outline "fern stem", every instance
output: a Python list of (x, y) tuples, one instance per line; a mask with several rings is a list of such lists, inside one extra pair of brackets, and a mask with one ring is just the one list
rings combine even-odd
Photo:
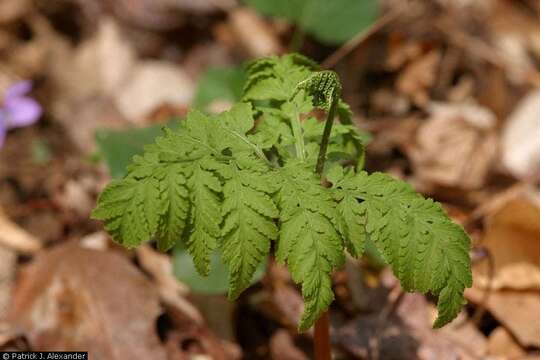
[(330, 325), (329, 322), (329, 315), (327, 310), (326, 312), (322, 313), (318, 320), (315, 323), (314, 335), (315, 359), (318, 360), (331, 360), (331, 348), (329, 332)]
[(305, 160), (305, 147), (303, 135), (300, 120), (300, 116), (295, 104), (295, 115), (291, 122), (291, 126), (293, 134), (295, 141), (295, 146), (297, 157), (302, 160)]
[(338, 98), (334, 97), (331, 104), (329, 111), (328, 111), (326, 120), (323, 134), (320, 146), (320, 149), (316, 166), (316, 170), (317, 174), (322, 175), (326, 159), (326, 154), (333, 124), (334, 120), (337, 103), (337, 99)]
[[(315, 322), (315, 332), (314, 336), (315, 358), (317, 360), (331, 360), (330, 328), (329, 317), (329, 312), (325, 311)], [(316, 166), (316, 173), (322, 176), (326, 159), (326, 154), (333, 124), (337, 105), (337, 98), (334, 96), (329, 110), (327, 114), (323, 135), (320, 146), (320, 149)]]

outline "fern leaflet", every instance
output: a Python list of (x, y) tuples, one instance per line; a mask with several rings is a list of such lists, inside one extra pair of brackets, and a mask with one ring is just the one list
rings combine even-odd
[(392, 179), (390, 176), (380, 173), (369, 175), (365, 172), (350, 173), (340, 179), (334, 174), (334, 189), (340, 202), (338, 208), (343, 218), (341, 230), (344, 235), (349, 238), (349, 247), (351, 254), (357, 256), (363, 248), (363, 239), (369, 235), (393, 269), (405, 291), (431, 292), (439, 297), (439, 315), (433, 326), (440, 327), (455, 318), (464, 303), (463, 294), (464, 289), (472, 285), (468, 250), (470, 245), (469, 240), (462, 228), (450, 221), (439, 204), (429, 199), (425, 199), (418, 194), (406, 183)]

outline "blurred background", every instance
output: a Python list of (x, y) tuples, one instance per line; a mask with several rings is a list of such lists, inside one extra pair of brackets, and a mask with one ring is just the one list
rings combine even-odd
[(152, 243), (130, 252), (113, 244), (98, 222), (88, 219), (97, 196), (108, 181), (123, 175), (129, 159), (160, 133), (162, 125), (178, 122), (192, 106), (210, 113), (225, 110), (242, 95), (245, 63), (256, 57), (298, 51), (339, 72), (344, 86), (343, 96), (352, 106), (358, 127), (371, 134), (366, 166), (369, 171), (384, 171), (410, 182), (417, 190), (442, 202), (451, 217), (471, 234), (474, 286), (465, 293), (469, 303), (457, 320), (440, 331), (430, 329), (435, 315), (434, 298), (402, 293), (398, 283), (374, 252), (359, 261), (351, 259), (333, 278), (336, 300), (330, 308), (334, 359), (540, 359), (540, 9), (540, 1), (527, 0), (0, 0), (0, 350), (90, 350), (91, 359), (270, 359), (299, 360), (312, 358), (312, 333), (299, 334), (295, 331), (304, 304), (286, 269), (270, 260), (258, 273), (251, 288), (234, 303), (226, 301), (227, 271), (216, 256), (210, 278), (200, 279), (181, 245), (168, 254), (157, 253)]

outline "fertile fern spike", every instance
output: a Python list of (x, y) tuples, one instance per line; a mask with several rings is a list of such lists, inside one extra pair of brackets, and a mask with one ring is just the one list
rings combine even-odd
[(304, 89), (313, 96), (314, 105), (322, 108), (328, 112), (334, 102), (339, 100), (342, 88), (337, 74), (334, 71), (326, 70), (313, 73), (312, 75), (298, 84), (296, 92), (302, 89)]
[[(320, 70), (314, 62), (300, 55), (291, 54), (258, 60), (249, 66), (244, 98), (229, 111), (213, 117), (192, 110), (176, 131), (168, 129), (153, 144), (146, 147), (143, 156), (135, 156), (125, 178), (111, 182), (100, 196), (92, 215), (103, 222), (114, 240), (129, 248), (155, 238), (160, 250), (167, 251), (179, 241), (185, 242), (198, 271), (204, 275), (209, 273), (211, 252), (220, 251), (229, 269), (229, 297), (234, 300), (248, 286), (258, 265), (266, 259), (274, 241), (277, 261), (288, 265), (294, 281), (301, 285), (305, 307), (298, 329), (307, 330), (333, 300), (331, 273), (343, 263), (345, 248), (354, 257), (362, 256), (367, 238), (371, 238), (406, 290), (437, 295), (439, 314), (434, 326), (440, 327), (456, 317), (464, 303), (463, 292), (472, 283), (468, 250), (471, 243), (463, 229), (448, 218), (439, 204), (418, 194), (406, 183), (380, 173), (366, 174), (354, 160), (363, 159), (364, 135), (352, 125), (350, 109), (340, 98), (341, 86), (336, 73)], [(314, 108), (323, 108), (329, 115), (325, 125), (312, 116)], [(329, 188), (321, 185), (322, 166), (315, 172), (315, 163), (322, 164), (326, 159), (326, 179), (333, 185)], [(335, 112), (339, 121), (332, 126)], [(259, 118), (255, 127), (254, 115)]]

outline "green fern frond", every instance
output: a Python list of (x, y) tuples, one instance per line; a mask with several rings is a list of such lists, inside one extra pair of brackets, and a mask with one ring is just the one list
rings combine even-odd
[[(294, 281), (301, 285), (305, 306), (299, 328), (307, 330), (333, 301), (331, 273), (343, 263), (345, 247), (355, 258), (363, 255), (366, 238), (372, 239), (407, 291), (429, 292), (437, 296), (439, 315), (434, 326), (439, 327), (452, 320), (464, 304), (463, 291), (472, 284), (468, 251), (470, 242), (463, 229), (448, 218), (439, 204), (419, 195), (407, 184), (380, 173), (370, 174), (354, 170), (362, 167), (366, 137), (353, 125), (351, 109), (340, 99), (341, 87), (336, 73), (319, 70), (315, 63), (301, 55), (291, 54), (256, 61), (247, 68), (248, 76), (243, 102), (237, 104), (229, 111), (213, 117), (193, 110), (175, 131), (169, 129), (132, 162), (124, 179), (111, 182), (101, 194), (91, 216), (105, 223), (105, 228), (118, 243), (132, 248), (155, 238), (160, 250), (167, 251), (179, 241), (185, 242), (198, 271), (204, 275), (209, 273), (211, 254), (219, 249), (229, 270), (229, 297), (234, 300), (249, 285), (257, 266), (266, 260), (274, 241), (277, 261), (288, 265)], [(336, 110), (339, 122), (330, 127), (318, 121), (313, 113), (316, 107), (332, 113)], [(319, 152), (326, 157), (327, 178), (333, 185), (332, 189), (322, 186), (319, 171), (314, 171)], [(327, 151), (320, 151), (322, 141), (327, 147)]]
[(280, 236), (277, 247), (276, 254), (277, 261), (288, 264), (294, 281), (302, 285), (302, 292), (305, 303), (305, 308), (299, 327), (302, 332), (312, 326), (321, 313), (327, 310), (334, 297), (331, 286), (331, 272), (343, 263), (344, 259), (342, 240), (336, 227), (338, 215), (330, 190), (320, 186), (320, 180), (314, 172), (304, 164), (296, 162), (291, 162), (281, 170), (281, 186), (278, 198), (278, 203), (280, 210)]
[(92, 215), (94, 219), (105, 221), (105, 228), (113, 237), (117, 241), (121, 244), (129, 248), (136, 247), (153, 236), (158, 226), (160, 209), (158, 200), (159, 198), (159, 183), (152, 177), (148, 177), (140, 180), (130, 178), (111, 182), (100, 196), (97, 207), (93, 211)]
[(450, 221), (439, 204), (429, 199), (425, 199), (415, 192), (407, 183), (395, 180), (389, 176), (381, 173), (369, 175), (365, 172), (354, 174), (350, 173), (341, 179), (334, 177), (334, 188), (340, 201), (338, 207), (342, 216), (342, 233), (350, 239), (349, 249), (352, 255), (357, 256), (362, 248), (366, 234), (372, 239), (394, 271), (406, 291), (430, 292), (439, 297), (439, 315), (434, 326), (439, 327), (447, 323), (456, 317), (464, 302), (463, 293), (464, 289), (472, 285), (469, 255), (470, 240), (461, 227)]
[(222, 229), (223, 245), (223, 260), (229, 267), (229, 297), (234, 300), (249, 285), (258, 265), (264, 261), (269, 253), (271, 241), (277, 238), (278, 230), (273, 220), (278, 217), (279, 213), (271, 197), (273, 188), (268, 175), (247, 164), (234, 163), (223, 169), (220, 174), (225, 178), (224, 193), (224, 199), (222, 212), (224, 217)]

